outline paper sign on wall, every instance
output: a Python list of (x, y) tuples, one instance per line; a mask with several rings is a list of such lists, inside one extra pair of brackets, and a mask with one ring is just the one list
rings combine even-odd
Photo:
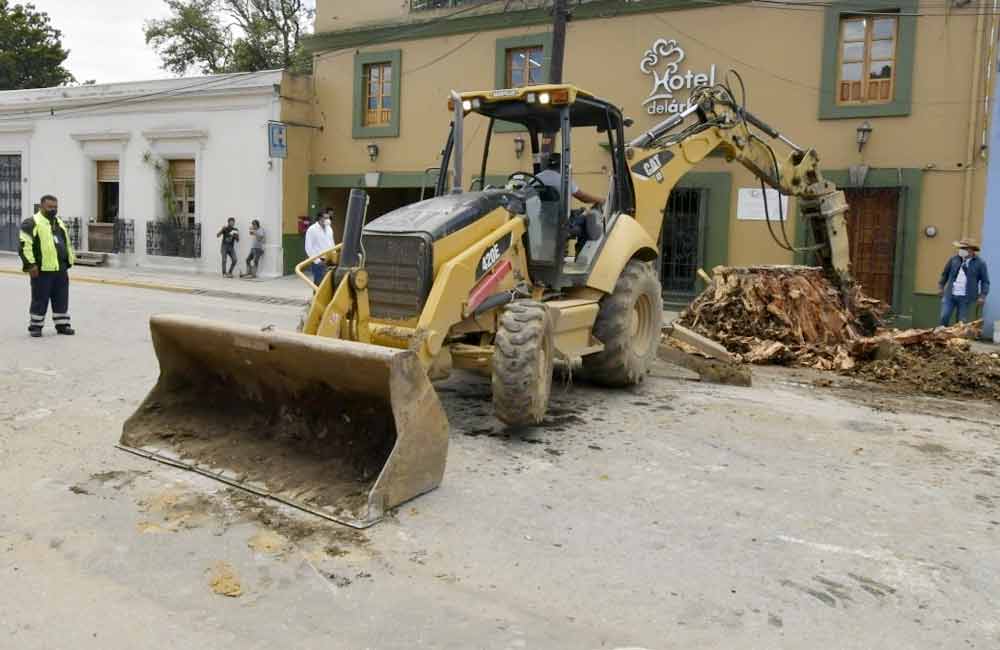
[[(738, 193), (737, 220), (766, 220), (764, 200), (765, 193), (759, 188), (740, 188)], [(782, 214), (785, 219), (789, 219), (788, 197), (779, 194), (777, 190), (767, 188), (766, 193), (768, 214), (773, 221), (778, 221)], [(781, 201), (779, 214), (779, 195)]]

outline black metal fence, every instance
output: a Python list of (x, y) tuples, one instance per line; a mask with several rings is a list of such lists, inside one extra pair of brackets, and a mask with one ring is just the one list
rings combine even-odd
[(190, 258), (200, 258), (202, 245), (201, 224), (196, 224), (189, 226), (179, 226), (171, 223), (155, 221), (148, 221), (146, 225), (146, 255), (166, 256)]
[(64, 218), (63, 222), (66, 226), (73, 249), (78, 251), (81, 250), (81, 243), (80, 239), (81, 229), (81, 220), (78, 216), (73, 218)]
[(119, 219), (114, 222), (114, 252), (118, 254), (128, 253), (129, 254), (134, 253), (134, 220), (130, 219)]

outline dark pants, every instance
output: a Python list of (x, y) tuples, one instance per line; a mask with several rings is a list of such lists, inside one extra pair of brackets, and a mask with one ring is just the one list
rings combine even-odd
[(247, 274), (256, 276), (259, 265), (259, 262), (263, 254), (263, 249), (252, 248), (246, 260), (246, 264)]
[(71, 325), (68, 311), (69, 283), (68, 274), (65, 270), (62, 271), (40, 272), (37, 278), (31, 278), (31, 298), (29, 331), (41, 331), (43, 327), (50, 301), (52, 306), (53, 320), (57, 330), (67, 328)]
[(974, 298), (967, 296), (954, 296), (946, 292), (942, 299), (940, 317), (940, 325), (945, 326), (950, 325), (953, 313), (957, 310), (957, 318), (958, 322), (968, 322), (970, 307), (976, 303)]
[[(221, 250), (222, 256), (222, 272), (224, 275), (232, 273), (238, 261), (234, 246), (223, 246)], [(226, 269), (226, 263), (228, 257), (232, 263), (228, 272)]]
[(314, 283), (317, 287), (320, 285), (327, 272), (328, 268), (325, 263), (312, 263), (312, 272)]

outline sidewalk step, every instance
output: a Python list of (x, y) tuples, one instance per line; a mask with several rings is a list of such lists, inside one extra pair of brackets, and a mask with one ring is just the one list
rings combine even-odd
[(76, 264), (86, 266), (102, 266), (106, 264), (107, 260), (107, 253), (81, 252), (76, 252)]

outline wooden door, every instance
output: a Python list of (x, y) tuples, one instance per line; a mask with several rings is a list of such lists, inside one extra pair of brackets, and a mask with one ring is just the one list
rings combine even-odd
[(897, 237), (899, 198), (899, 188), (864, 188), (860, 189), (845, 189), (849, 210), (847, 217), (853, 277), (860, 282), (866, 294), (891, 305), (893, 296), (894, 260)]

